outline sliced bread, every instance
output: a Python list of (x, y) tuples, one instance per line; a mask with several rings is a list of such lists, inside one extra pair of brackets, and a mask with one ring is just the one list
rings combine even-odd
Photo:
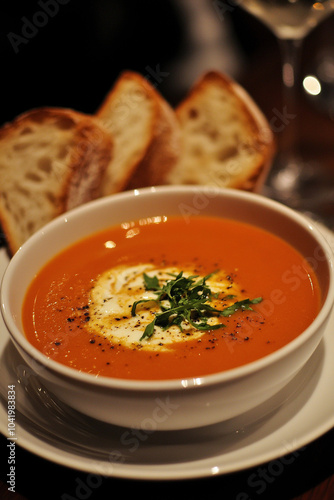
[(164, 179), (167, 184), (188, 184), (211, 185), (257, 191), (261, 189), (271, 163), (275, 149), (273, 135), (267, 120), (247, 92), (231, 79), (216, 71), (210, 71), (204, 75), (192, 88), (187, 96), (176, 108), (176, 112), (182, 131), (183, 148), (179, 161)]
[(163, 183), (166, 176), (179, 157), (180, 141), (180, 134), (179, 125), (174, 112), (170, 106), (153, 86), (142, 76), (136, 72), (126, 71), (121, 74), (98, 110), (96, 116), (110, 133), (114, 141), (113, 157), (110, 162), (104, 178), (101, 195), (103, 196), (128, 189)]
[(112, 155), (112, 141), (109, 134), (92, 117), (68, 109), (52, 108), (41, 108), (29, 111), (16, 118), (13, 122), (5, 124), (0, 130), (0, 223), (7, 239), (10, 252), (13, 253), (38, 229), (58, 215), (98, 196), (102, 178)]

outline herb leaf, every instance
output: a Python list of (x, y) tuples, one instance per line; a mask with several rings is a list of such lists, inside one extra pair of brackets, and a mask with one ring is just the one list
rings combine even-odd
[[(182, 332), (182, 322), (186, 321), (192, 325), (196, 329), (205, 331), (218, 329), (226, 326), (222, 323), (211, 325), (207, 320), (215, 316), (229, 316), (239, 309), (246, 310), (252, 310), (250, 304), (255, 304), (261, 301), (261, 297), (252, 300), (248, 299), (243, 300), (223, 309), (217, 309), (207, 303), (213, 298), (217, 298), (217, 294), (213, 294), (206, 282), (216, 271), (196, 281), (197, 275), (185, 277), (182, 270), (178, 275), (172, 274), (173, 279), (168, 280), (161, 287), (157, 276), (151, 277), (144, 273), (143, 275), (145, 288), (153, 291), (157, 294), (157, 299), (142, 299), (134, 302), (131, 311), (132, 316), (135, 316), (137, 307), (141, 304), (149, 302), (154, 302), (159, 304), (161, 312), (156, 313), (154, 320), (146, 326), (145, 330), (139, 341), (152, 337), (156, 325), (165, 330), (172, 325), (177, 325)], [(227, 298), (233, 298), (230, 294)]]
[(157, 300), (153, 299), (140, 299), (142, 300), (135, 301), (132, 306), (131, 313), (132, 316), (135, 316), (136, 312), (136, 309), (139, 304), (144, 303), (153, 302), (157, 302)]
[(240, 309), (243, 310), (253, 310), (250, 304), (256, 304), (262, 301), (262, 300), (263, 299), (260, 297), (253, 299), (245, 299), (241, 301), (239, 301), (228, 307), (223, 310), (222, 313), (223, 316), (229, 316), (235, 312)]
[(151, 277), (145, 273), (143, 274), (144, 280), (144, 282), (146, 290), (159, 290), (160, 287), (158, 277), (156, 276)]

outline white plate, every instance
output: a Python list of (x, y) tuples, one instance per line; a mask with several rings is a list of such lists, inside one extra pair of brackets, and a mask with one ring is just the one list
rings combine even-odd
[[(7, 399), (8, 385), (16, 384), (16, 443), (29, 451), (53, 462), (83, 471), (108, 476), (136, 479), (169, 480), (205, 477), (239, 471), (285, 456), (301, 448), (334, 427), (334, 400), (332, 390), (334, 375), (334, 365), (332, 357), (334, 350), (334, 311), (324, 337), (317, 350), (304, 368), (290, 384), (294, 388), (293, 395), (284, 398), (284, 392), (263, 406), (263, 418), (259, 421), (254, 420), (252, 412), (232, 421), (204, 428), (175, 432), (145, 432), (111, 426), (85, 417), (58, 402), (42, 388), (37, 378), (29, 371), (11, 343), (8, 332), (1, 320), (0, 324), (0, 431), (8, 438)], [(7, 263), (5, 251), (0, 251), (0, 277)], [(326, 235), (334, 248), (334, 236), (326, 230)]]

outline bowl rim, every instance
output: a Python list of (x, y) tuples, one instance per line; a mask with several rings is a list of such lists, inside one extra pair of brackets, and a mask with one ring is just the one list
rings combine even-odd
[[(230, 188), (221, 188), (205, 186), (177, 186), (161, 186), (136, 189), (115, 194), (94, 200), (61, 214), (33, 234), (12, 257), (6, 268), (1, 281), (0, 297), (2, 317), (11, 338), (32, 360), (44, 369), (65, 379), (78, 383), (109, 389), (128, 391), (147, 392), (159, 390), (183, 390), (195, 387), (206, 387), (238, 380), (262, 370), (271, 364), (276, 363), (296, 350), (311, 337), (314, 332), (319, 328), (328, 316), (334, 304), (334, 285), (333, 252), (327, 240), (313, 222), (301, 214), (286, 206), (261, 194)], [(207, 375), (157, 380), (125, 379), (113, 377), (101, 376), (83, 372), (60, 363), (48, 357), (31, 344), (17, 326), (11, 315), (8, 297), (8, 291), (15, 268), (24, 256), (26, 250), (38, 243), (39, 239), (71, 219), (84, 217), (86, 213), (104, 206), (114, 205), (120, 200), (132, 199), (141, 196), (156, 196), (176, 194), (196, 194), (208, 192), (220, 196), (240, 199), (261, 205), (276, 212), (292, 220), (313, 237), (316, 242), (320, 245), (327, 259), (329, 274), (329, 284), (326, 298), (314, 321), (301, 333), (294, 339), (276, 351), (256, 360), (241, 366)]]

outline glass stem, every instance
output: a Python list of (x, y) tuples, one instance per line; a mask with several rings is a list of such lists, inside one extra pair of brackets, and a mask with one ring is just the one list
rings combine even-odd
[(298, 195), (301, 179), (304, 173), (298, 150), (299, 121), (298, 96), (299, 74), (299, 66), (303, 39), (286, 39), (278, 37), (281, 52), (282, 62), (282, 80), (283, 84), (282, 95), (282, 110), (274, 110), (277, 117), (276, 124), (276, 130), (278, 142), (278, 151), (267, 182), (271, 194), (269, 196), (288, 203), (288, 200), (295, 199)]
[(282, 156), (287, 165), (296, 171), (298, 152), (298, 134), (299, 128), (298, 105), (297, 107), (298, 99), (299, 72), (302, 44), (302, 39), (279, 39), (282, 61), (282, 79), (283, 83), (282, 102), (282, 124), (281, 128), (282, 134), (281, 146)]

